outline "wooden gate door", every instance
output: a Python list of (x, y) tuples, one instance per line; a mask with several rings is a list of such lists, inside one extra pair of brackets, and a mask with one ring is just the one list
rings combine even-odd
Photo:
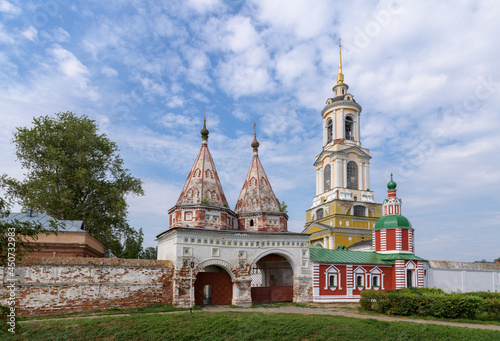
[(230, 275), (228, 273), (216, 272), (199, 272), (194, 283), (195, 299), (195, 305), (200, 306), (204, 305), (203, 295), (204, 291), (203, 290), (206, 285), (211, 285), (211, 305), (230, 305), (232, 300), (232, 283)]

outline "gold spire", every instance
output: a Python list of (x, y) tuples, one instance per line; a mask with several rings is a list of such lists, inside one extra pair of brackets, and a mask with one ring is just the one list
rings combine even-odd
[(341, 40), (339, 37), (339, 72), (337, 78), (337, 84), (342, 84), (344, 81), (344, 76), (342, 72), (342, 65), (341, 48)]

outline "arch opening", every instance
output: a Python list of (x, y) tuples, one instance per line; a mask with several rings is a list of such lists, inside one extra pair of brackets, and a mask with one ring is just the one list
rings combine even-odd
[(199, 272), (196, 277), (194, 284), (194, 296), (195, 305), (199, 306), (212, 305), (230, 305), (232, 298), (232, 291), (233, 287), (231, 277), (225, 269), (216, 265), (209, 265), (204, 267), (202, 272)]
[(354, 121), (352, 117), (351, 116), (347, 116), (345, 119), (345, 139), (350, 140), (354, 140)]
[(273, 253), (263, 257), (252, 266), (251, 275), (251, 295), (253, 303), (290, 302), (293, 301), (293, 269), (289, 262), (285, 257)]

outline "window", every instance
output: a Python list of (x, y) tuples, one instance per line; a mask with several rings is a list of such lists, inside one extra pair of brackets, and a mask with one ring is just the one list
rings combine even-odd
[(329, 284), (328, 284), (330, 288), (338, 286), (337, 285), (337, 274), (330, 274), (329, 277)]
[(327, 131), (327, 143), (328, 143), (332, 142), (333, 132), (333, 123), (331, 119), (328, 119), (326, 127)]
[(330, 164), (329, 164), (325, 166), (324, 171), (324, 190), (325, 192), (330, 190), (331, 188), (331, 168)]
[(379, 283), (379, 275), (373, 275), (372, 280), (372, 285), (374, 288), (378, 288), (380, 286)]
[(328, 291), (328, 289), (333, 291), (338, 289), (342, 291), (341, 284), (341, 275), (339, 271), (336, 267), (332, 265), (325, 272), (325, 280), (324, 289)]
[(351, 116), (347, 116), (345, 119), (345, 139), (352, 140), (354, 140), (354, 121), (352, 117)]
[(250, 226), (254, 226), (254, 222), (252, 218), (250, 221)]
[(355, 207), (354, 205), (354, 216), (364, 216), (366, 215), (366, 211), (365, 207), (360, 205), (356, 205)]
[(358, 188), (358, 167), (355, 161), (349, 161), (347, 164), (347, 188), (357, 190)]
[(324, 213), (322, 212), (324, 212), (322, 208), (320, 210), (319, 208), (316, 212), (316, 219), (322, 219), (324, 215)]
[(358, 290), (362, 290), (364, 288), (365, 284), (365, 275), (366, 271), (363, 267), (359, 267), (354, 271), (355, 277), (355, 286), (356, 286)]
[(363, 287), (363, 275), (357, 275), (356, 278), (356, 283), (357, 287)]

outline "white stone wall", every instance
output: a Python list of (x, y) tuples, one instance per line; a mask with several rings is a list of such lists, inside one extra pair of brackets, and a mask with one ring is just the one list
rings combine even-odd
[(500, 265), (485, 263), (473, 263), (444, 261), (429, 261), (429, 279), (428, 286), (433, 287), (440, 288), (447, 292), (464, 292), (485, 291), (500, 292)]

